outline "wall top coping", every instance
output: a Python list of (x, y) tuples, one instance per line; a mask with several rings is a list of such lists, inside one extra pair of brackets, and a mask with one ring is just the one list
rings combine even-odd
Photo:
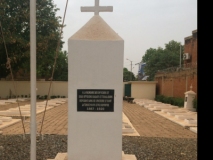
[[(61, 83), (68, 83), (68, 81), (51, 81), (54, 83), (55, 82), (56, 83), (60, 82)], [(11, 80), (0, 80), (0, 82), (14, 82)], [(35, 82), (44, 83), (50, 83), (50, 81), (37, 81)], [(18, 83), (23, 82), (29, 82), (30, 84), (30, 81), (13, 81)]]
[[(187, 36), (189, 37), (185, 37), (184, 40), (189, 40), (193, 38), (193, 36)], [(193, 30), (192, 33), (193, 35), (197, 33), (197, 29), (195, 30)]]
[(187, 36), (189, 37), (185, 37), (184, 40), (188, 40), (194, 38), (191, 36)]
[(190, 95), (188, 94), (195, 95), (197, 94), (195, 92), (190, 90), (190, 91), (185, 92), (185, 95)]
[(127, 83), (132, 84), (155, 84), (159, 82), (155, 81), (130, 81)]
[(197, 29), (195, 30), (193, 30), (192, 33), (197, 33)]

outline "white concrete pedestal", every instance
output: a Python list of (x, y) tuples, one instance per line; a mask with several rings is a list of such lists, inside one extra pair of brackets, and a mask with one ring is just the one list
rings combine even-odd
[(192, 85), (191, 88), (190, 86), (191, 90), (186, 92), (185, 91), (185, 95), (184, 108), (189, 110), (190, 111), (196, 111), (195, 107), (194, 109), (193, 106), (193, 101), (195, 98), (196, 94), (193, 90), (192, 92)]
[[(69, 72), (68, 77), (68, 156), (69, 160), (121, 160), (122, 144), (122, 119), (123, 71), (124, 40), (114, 31), (107, 24), (99, 15), (92, 17), (85, 25), (68, 40), (68, 68)], [(108, 91), (114, 93), (109, 95)], [(108, 100), (110, 104), (108, 107)]]

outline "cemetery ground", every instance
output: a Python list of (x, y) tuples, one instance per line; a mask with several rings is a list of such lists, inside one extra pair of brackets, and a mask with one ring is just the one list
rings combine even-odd
[[(134, 154), (137, 158), (137, 160), (197, 160), (197, 134), (165, 118), (143, 107), (133, 103), (133, 104), (123, 101), (123, 111), (139, 134), (141, 136), (123, 136), (122, 143), (122, 149), (125, 154)], [(38, 134), (37, 139), (37, 147), (36, 152), (37, 156), (37, 160), (44, 160), (54, 158), (60, 152), (67, 152), (68, 115), (68, 107), (67, 103), (65, 103), (46, 111), (43, 127), (41, 135)], [(5, 128), (1, 129), (2, 133), (0, 136), (0, 160), (30, 160), (30, 128), (29, 119), (26, 119), (25, 126), (26, 134), (23, 140), (23, 130), (21, 121)], [(37, 114), (37, 130), (39, 133), (41, 126), (41, 122), (43, 115), (44, 112)], [(0, 111), (17, 107), (17, 104), (8, 104), (6, 105), (0, 106)], [(26, 102), (19, 102), (20, 105), (30, 104), (30, 100)]]

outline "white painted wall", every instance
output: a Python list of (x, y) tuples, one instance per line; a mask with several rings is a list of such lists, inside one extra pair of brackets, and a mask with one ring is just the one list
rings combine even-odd
[[(123, 78), (123, 64), (124, 42), (123, 40), (111, 41), (77, 40), (73, 39), (69, 39), (68, 44), (68, 68), (69, 72), (68, 81), (68, 104), (69, 108), (68, 115), (68, 156), (69, 160), (121, 160), (122, 144), (122, 104), (123, 86), (122, 82)], [(77, 89), (114, 89), (115, 94), (114, 101), (114, 112), (77, 112)]]
[[(10, 95), (10, 90), (11, 90), (13, 95), (15, 95), (14, 85), (12, 84), (15, 84), (17, 92), (17, 95), (21, 96), (22, 95), (26, 96), (25, 95), (29, 96), (30, 92), (30, 81), (0, 81), (0, 96), (1, 98), (5, 98)], [(68, 82), (64, 81), (53, 81), (52, 84), (50, 92), (50, 96), (54, 95), (56, 96), (60, 95), (61, 96), (68, 96)], [(48, 94), (50, 83), (50, 81), (37, 81), (36, 85), (38, 90), (37, 91), (37, 95), (43, 96)]]
[[(139, 85), (133, 85), (132, 92), (132, 94), (136, 97), (144, 98), (142, 97), (153, 98), (155, 95), (155, 90), (153, 87), (154, 85), (156, 89), (156, 87), (155, 83), (146, 83), (149, 81), (143, 81), (145, 82), (140, 81)], [(57, 96), (57, 95), (64, 96), (68, 97), (68, 82), (64, 81), (54, 81), (53, 80), (52, 85), (50, 92), (50, 96), (54, 95)], [(0, 96), (1, 98), (5, 98), (10, 95), (9, 94), (10, 90), (12, 91), (12, 94), (15, 94), (14, 90), (13, 83), (12, 81), (0, 81)], [(18, 94), (16, 94), (20, 96), (23, 95), (29, 95), (30, 93), (30, 81), (15, 81), (15, 83), (17, 87)], [(48, 94), (49, 84), (50, 86), (50, 81), (37, 81), (37, 86), (38, 90), (37, 91), (37, 95), (43, 96)], [(123, 96), (125, 95), (124, 90), (125, 92), (125, 84), (130, 83), (128, 82), (123, 82)]]
[(154, 100), (156, 95), (156, 85), (157, 81), (132, 81), (130, 82), (131, 84), (131, 97), (139, 99), (147, 99)]

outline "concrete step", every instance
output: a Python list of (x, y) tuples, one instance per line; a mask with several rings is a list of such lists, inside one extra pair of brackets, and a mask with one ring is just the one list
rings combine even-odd
[[(124, 153), (122, 150), (122, 160), (137, 160), (136, 156), (135, 155), (125, 154)], [(68, 160), (67, 157), (67, 153), (58, 153), (55, 158), (56, 159), (46, 159), (49, 160)]]
[(49, 160), (67, 160), (67, 153), (58, 153), (55, 158), (56, 159), (46, 159)]

